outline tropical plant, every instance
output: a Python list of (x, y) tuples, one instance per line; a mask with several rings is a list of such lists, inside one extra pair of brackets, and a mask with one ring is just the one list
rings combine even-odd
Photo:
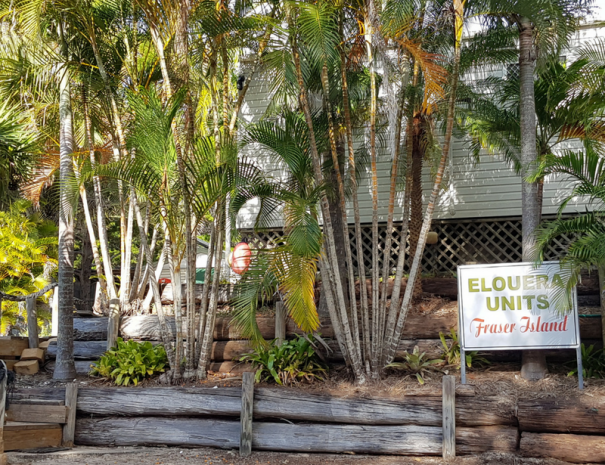
[[(42, 219), (38, 213), (31, 213), (29, 202), (22, 200), (13, 203), (8, 211), (0, 211), (0, 291), (6, 294), (15, 295), (25, 295), (39, 291), (48, 284), (52, 274), (57, 266), (57, 251), (56, 226), (50, 221)], [(10, 328), (19, 327), (19, 322), (26, 323), (24, 308), (19, 303), (4, 300), (2, 304), (2, 319), (0, 333), (6, 335)], [(41, 309), (38, 313), (39, 326), (48, 320), (49, 314)]]
[(398, 370), (402, 370), (412, 375), (414, 375), (420, 384), (424, 384), (430, 373), (440, 369), (436, 368), (444, 362), (440, 359), (427, 359), (425, 352), (421, 353), (420, 354), (418, 346), (415, 346), (412, 353), (405, 352), (403, 356), (404, 360), (403, 362), (393, 362), (387, 365), (386, 368), (393, 368)]
[(162, 345), (152, 345), (150, 341), (142, 342), (138, 342), (131, 340), (125, 341), (121, 338), (117, 338), (116, 346), (103, 354), (95, 364), (91, 366), (91, 375), (101, 377), (112, 381), (117, 385), (127, 386), (131, 384), (137, 385), (142, 380), (164, 372), (168, 363), (166, 352)]
[[(457, 332), (452, 328), (449, 335), (446, 336), (451, 340), (448, 342), (444, 333), (440, 332), (439, 335), (442, 346), (442, 355), (441, 357), (447, 366), (456, 366), (459, 370), (461, 366), (461, 350)], [(468, 368), (472, 367), (473, 363), (482, 365), (491, 363), (486, 358), (481, 356), (478, 351), (467, 351), (465, 354), (465, 362)]]
[[(583, 342), (581, 345), (582, 369), (584, 379), (585, 378), (601, 378), (605, 377), (605, 357), (602, 349), (596, 349), (594, 345), (590, 345), (587, 348)], [(577, 365), (570, 370), (567, 376), (569, 377), (578, 375), (577, 361), (569, 362), (567, 364)]]
[(261, 345), (251, 353), (246, 354), (240, 358), (240, 362), (251, 362), (256, 371), (255, 378), (256, 382), (273, 381), (281, 385), (292, 385), (304, 381), (311, 382), (318, 379), (323, 381), (327, 368), (315, 351), (315, 341), (312, 335), (303, 336), (297, 335), (295, 339), (285, 341), (279, 346), (274, 339), (269, 345)]

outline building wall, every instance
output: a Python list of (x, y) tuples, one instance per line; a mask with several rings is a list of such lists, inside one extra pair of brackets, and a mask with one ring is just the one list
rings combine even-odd
[[(434, 215), (436, 220), (450, 220), (519, 217), (521, 213), (521, 179), (501, 156), (483, 152), (478, 163), (471, 156), (467, 141), (455, 138), (443, 188)], [(258, 75), (253, 81), (247, 94), (241, 117), (247, 122), (258, 122), (266, 111), (269, 101), (271, 77)], [(379, 150), (378, 168), (379, 204), (379, 221), (386, 222), (392, 160), (392, 154), (384, 147)], [(569, 179), (551, 177), (545, 180), (543, 214), (553, 214), (557, 212), (559, 203), (570, 189)], [(361, 223), (372, 222), (372, 202), (369, 169), (360, 182), (358, 194), (360, 206)], [(565, 56), (570, 63), (576, 56), (578, 48), (595, 40), (605, 29), (586, 27), (577, 31)], [(249, 146), (244, 152), (253, 159), (270, 175), (280, 180), (284, 172), (261, 148)], [(258, 201), (250, 201), (238, 216), (237, 227), (241, 229), (253, 228), (258, 208)], [(506, 67), (477, 70), (465, 78), (471, 81), (491, 74), (503, 76)], [(433, 185), (430, 174), (430, 168), (425, 166), (423, 188), (426, 203)], [(567, 205), (566, 213), (582, 211), (587, 207), (581, 198)], [(399, 194), (394, 221), (401, 221), (403, 195)], [(353, 212), (349, 209), (349, 222), (353, 221)], [(281, 226), (276, 222), (275, 227)]]

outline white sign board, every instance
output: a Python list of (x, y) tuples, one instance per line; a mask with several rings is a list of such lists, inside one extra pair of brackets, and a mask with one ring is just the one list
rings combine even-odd
[(572, 310), (563, 314), (554, 307), (555, 293), (560, 295), (563, 282), (559, 262), (545, 262), (537, 269), (533, 263), (458, 266), (459, 305), (459, 331), (462, 348), (466, 350), (538, 349), (557, 348), (576, 348), (580, 345), (578, 316), (575, 289), (572, 298)]

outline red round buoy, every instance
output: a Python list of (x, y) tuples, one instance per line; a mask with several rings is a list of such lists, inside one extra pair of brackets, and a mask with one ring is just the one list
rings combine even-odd
[(233, 271), (238, 274), (241, 275), (247, 271), (249, 267), (251, 262), (252, 252), (249, 245), (245, 242), (240, 242), (235, 246), (233, 251), (229, 257), (229, 264)]

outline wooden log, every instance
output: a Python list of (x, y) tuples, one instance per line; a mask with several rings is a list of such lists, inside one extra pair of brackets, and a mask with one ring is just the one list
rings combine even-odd
[(0, 337), (0, 358), (6, 356), (20, 356), (24, 349), (29, 348), (29, 343), (27, 338), (13, 337), (4, 337)]
[[(399, 344), (396, 352), (395, 359), (400, 361), (403, 357), (405, 352), (412, 353), (415, 346), (418, 346), (420, 353), (424, 352), (429, 359), (435, 359), (441, 356), (443, 348), (440, 339), (402, 339)], [(343, 360), (343, 356), (337, 343), (334, 339), (328, 342), (331, 352), (325, 354), (328, 360), (334, 362), (339, 362)]]
[(37, 315), (36, 306), (36, 298), (34, 297), (28, 296), (26, 300), (26, 310), (27, 316), (28, 332), (29, 348), (38, 348), (39, 344), (38, 331)]
[(14, 365), (14, 369), (17, 374), (24, 375), (31, 375), (36, 374), (39, 370), (39, 360), (27, 360), (25, 361), (19, 361)]
[(241, 407), (241, 389), (228, 387), (219, 389), (205, 388), (166, 388), (160, 387), (135, 389), (129, 388), (113, 388), (109, 389), (95, 388), (83, 388), (79, 390), (77, 410), (85, 415), (116, 416), (209, 416), (215, 415), (224, 416), (239, 416)]
[(520, 444), (520, 453), (526, 457), (555, 458), (566, 462), (577, 463), (605, 463), (605, 437), (599, 436), (567, 434), (559, 434), (545, 433), (541, 434), (524, 432), (521, 437)]
[(253, 372), (257, 371), (249, 363), (235, 362), (226, 362), (217, 362), (211, 363), (209, 367), (209, 371), (220, 373), (226, 373), (230, 374), (237, 375), (241, 374), (245, 372)]
[(74, 318), (74, 340), (79, 341), (103, 341), (107, 340), (108, 321), (108, 317), (96, 317), (92, 318)]
[(240, 456), (245, 457), (250, 455), (252, 450), (253, 416), (254, 392), (254, 384), (255, 382), (253, 373), (248, 372), (243, 374), (241, 394), (240, 434), (240, 446), (239, 448)]
[[(74, 341), (74, 358), (82, 360), (93, 360), (97, 359), (106, 352), (107, 341)], [(56, 358), (57, 346), (56, 341), (51, 341), (48, 348), (47, 355), (51, 358)]]
[[(289, 420), (312, 421), (331, 423), (347, 423), (371, 425), (406, 425), (442, 426), (442, 400), (438, 397), (405, 397), (404, 399), (358, 398), (327, 396), (312, 394), (301, 395), (300, 391), (293, 389), (285, 389), (257, 388), (255, 394), (254, 418), (281, 418)], [(468, 397), (461, 397), (456, 399), (456, 423), (461, 426), (516, 425), (516, 419), (514, 415), (514, 404), (496, 397), (479, 399)]]
[[(259, 450), (341, 453), (345, 452), (402, 455), (440, 455), (442, 439), (441, 427), (409, 426), (373, 426), (272, 423), (255, 422), (253, 426), (252, 448)], [(149, 417), (143, 418), (81, 418), (77, 420), (76, 445), (109, 446), (163, 445), (196, 447), (205, 446), (231, 449), (239, 447), (240, 426), (238, 421), (207, 419)], [(516, 450), (518, 433), (515, 427), (487, 427), (483, 428), (459, 428), (456, 440), (458, 454), (474, 454), (489, 451), (512, 452)]]
[(78, 396), (78, 384), (74, 383), (70, 383), (66, 385), (65, 394), (65, 407), (67, 410), (67, 414), (66, 421), (63, 427), (62, 442), (63, 447), (73, 447), (76, 423), (76, 415)]
[(11, 403), (9, 408), (6, 412), (6, 417), (7, 421), (19, 422), (42, 423), (65, 423), (67, 411), (65, 406), (42, 404), (27, 404)]
[(147, 445), (154, 446), (161, 445), (199, 447), (201, 446), (228, 449), (235, 449), (239, 447), (239, 421), (205, 419), (177, 418), (146, 417), (148, 418), (107, 418), (97, 419), (81, 418), (77, 419), (75, 441), (77, 445), (104, 446), (124, 446)]
[(4, 427), (3, 435), (5, 451), (16, 450), (38, 449), (49, 447), (61, 447), (62, 431), (61, 425), (54, 423), (34, 423), (12, 422), (7, 422)]
[(29, 403), (33, 401), (58, 401), (64, 403), (65, 397), (65, 388), (57, 387), (52, 387), (48, 388), (15, 389), (12, 393), (11, 400), (15, 402)]
[(443, 437), (442, 456), (445, 460), (456, 456), (456, 436), (455, 405), (456, 401), (455, 390), (455, 377), (450, 375), (443, 376), (442, 384), (443, 388), (442, 405)]
[(602, 332), (601, 334), (602, 327), (601, 318), (579, 318), (580, 336), (583, 342), (588, 339), (602, 339)]
[(4, 453), (5, 449), (4, 438), (4, 433), (5, 415), (6, 407), (7, 385), (7, 378), (8, 373), (4, 372), (5, 375), (0, 382), (0, 464), (3, 464), (7, 462), (6, 457)]
[(276, 340), (278, 345), (281, 345), (285, 341), (286, 337), (286, 326), (287, 314), (285, 306), (282, 302), (276, 302), (275, 307), (275, 334), (274, 336)]
[(593, 397), (584, 396), (570, 399), (546, 398), (531, 400), (522, 399), (518, 400), (518, 415), (520, 431), (535, 432), (605, 434), (605, 396), (597, 396)]
[(23, 351), (20, 358), (21, 361), (30, 360), (36, 360), (43, 363), (45, 359), (45, 353), (43, 349), (37, 348), (28, 348)]

